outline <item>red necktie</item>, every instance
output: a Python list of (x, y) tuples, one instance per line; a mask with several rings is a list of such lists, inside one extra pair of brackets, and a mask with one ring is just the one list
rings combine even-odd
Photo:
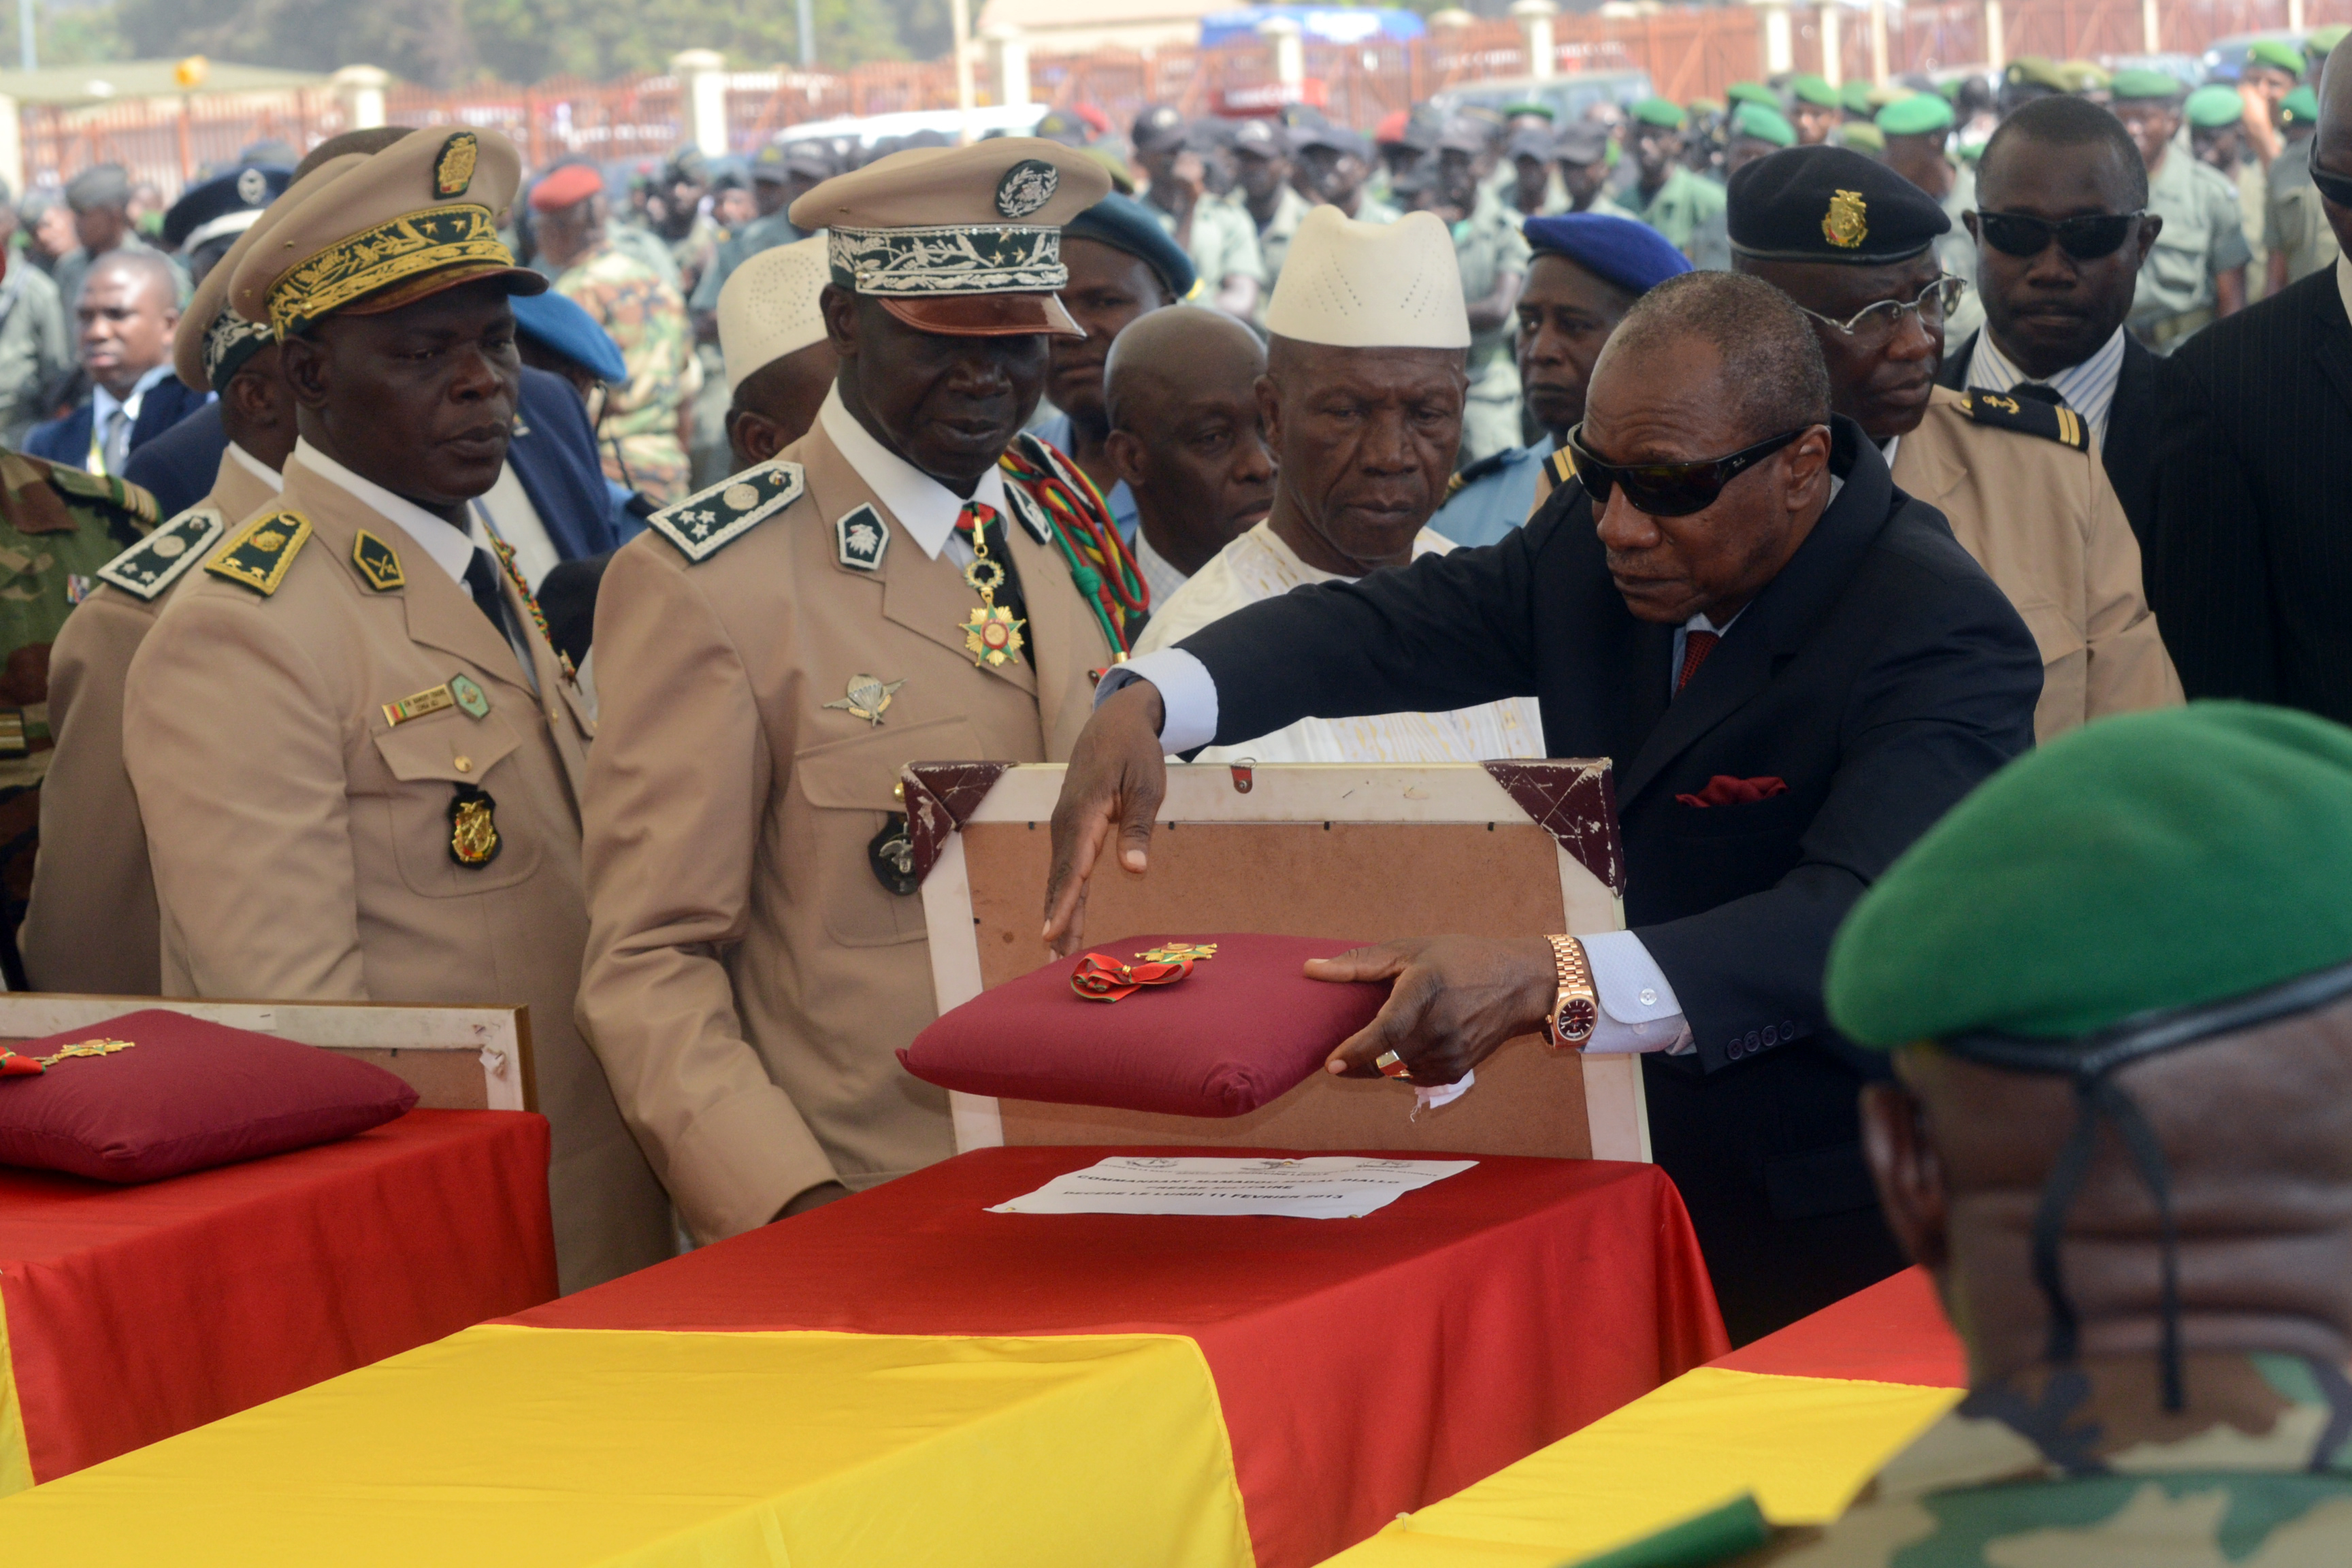
[(1719, 634), (1694, 629), (1685, 632), (1684, 655), (1675, 683), (1675, 690), (1677, 694), (1694, 677), (1719, 640)]

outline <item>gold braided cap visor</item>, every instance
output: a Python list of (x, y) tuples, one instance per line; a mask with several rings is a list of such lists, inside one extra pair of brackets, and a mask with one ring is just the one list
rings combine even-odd
[(460, 284), (491, 277), (505, 277), (511, 293), (539, 294), (549, 286), (544, 276), (515, 265), (488, 207), (454, 204), (403, 215), (337, 241), (288, 269), (268, 289), (269, 318), (280, 339), (303, 331), (331, 312), (374, 314), (394, 310)]

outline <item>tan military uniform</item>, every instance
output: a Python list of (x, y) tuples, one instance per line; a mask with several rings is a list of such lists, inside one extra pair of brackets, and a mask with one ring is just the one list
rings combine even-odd
[[(833, 1179), (861, 1189), (953, 1152), (945, 1094), (908, 1076), (894, 1057), (936, 1013), (920, 896), (885, 889), (869, 851), (889, 825), (900, 766), (915, 760), (1039, 761), (1066, 759), (1093, 705), (1092, 672), (1111, 655), (1057, 551), (1009, 515), (1004, 529), (1029, 613), (1027, 657), (999, 668), (976, 668), (961, 626), (979, 601), (945, 550), (934, 559), (854, 468), (820, 420), (798, 444), (737, 482), (804, 484), (800, 498), (705, 552), (690, 534), (650, 531), (617, 553), (601, 586), (595, 637), (604, 731), (591, 759), (585, 816), (592, 930), (579, 1011), (628, 1118), (694, 1234), (709, 1242), (767, 1223), (797, 1194)], [(874, 722), (847, 710), (852, 684), (866, 677), (894, 689)], [(731, 530), (730, 510), (697, 521), (693, 500), (657, 518), (656, 529)]]
[(2036, 739), (2042, 742), (2104, 715), (2179, 704), (2183, 691), (2145, 598), (2139, 547), (2079, 416), (2031, 400), (2002, 398), (1971, 416), (1970, 395), (1937, 388), (1921, 426), (1900, 438), (1892, 468), (1896, 486), (1945, 513), (1957, 538), (2009, 596), (2036, 639), (2044, 661), (2044, 686), (2036, 711)]
[[(309, 466), (309, 448), (297, 447), (281, 497), (239, 528), (173, 595), (131, 665), (123, 724), (125, 760), (147, 829), (162, 915), (164, 991), (176, 995), (529, 1005), (538, 1101), (554, 1131), (551, 1182), (560, 1277), (567, 1291), (650, 1264), (672, 1251), (667, 1207), (571, 1016), (586, 930), (576, 793), (593, 722), (509, 578), (507, 611), (528, 633), (530, 675), (470, 597), (402, 526)], [(474, 790), (487, 793), (498, 847), (485, 864), (460, 864), (458, 849), (480, 857), (479, 815), (459, 809)], [(267, 594), (214, 573), (237, 560), (279, 578)], [(420, 714), (394, 722), (385, 705), (429, 692)]]
[(266, 505), (277, 491), (236, 458), (234, 447), (221, 457), (213, 489), (203, 500), (100, 570), (100, 586), (68, 616), (50, 652), (48, 717), (55, 742), (40, 804), (40, 845), (28, 912), (19, 931), (20, 949), (31, 983), (39, 990), (151, 996), (161, 993), (160, 944), (155, 891), (138, 803), (123, 763), (122, 727), (126, 678), (131, 660), (169, 597), (235, 523)]

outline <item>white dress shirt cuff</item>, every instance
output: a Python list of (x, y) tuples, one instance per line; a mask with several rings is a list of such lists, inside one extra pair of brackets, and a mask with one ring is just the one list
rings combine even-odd
[(1657, 1051), (1677, 1054), (1693, 1049), (1693, 1037), (1672, 986), (1640, 939), (1632, 931), (1620, 931), (1579, 936), (1591, 967), (1601, 1010), (1593, 1035), (1582, 1048), (1589, 1054), (1631, 1054)]
[(1160, 691), (1165, 715), (1160, 733), (1164, 751), (1172, 753), (1188, 752), (1213, 742), (1217, 731), (1219, 713), (1216, 689), (1210, 673), (1197, 658), (1180, 648), (1165, 648), (1113, 667), (1097, 686), (1097, 705), (1133, 680), (1148, 680)]

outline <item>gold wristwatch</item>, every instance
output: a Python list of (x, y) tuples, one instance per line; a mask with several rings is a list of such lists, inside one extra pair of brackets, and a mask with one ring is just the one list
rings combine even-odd
[(1598, 1023), (1599, 1006), (1590, 964), (1581, 942), (1572, 936), (1555, 935), (1549, 938), (1555, 955), (1558, 986), (1556, 1000), (1547, 1023), (1550, 1045), (1559, 1049), (1580, 1048), (1591, 1038)]

